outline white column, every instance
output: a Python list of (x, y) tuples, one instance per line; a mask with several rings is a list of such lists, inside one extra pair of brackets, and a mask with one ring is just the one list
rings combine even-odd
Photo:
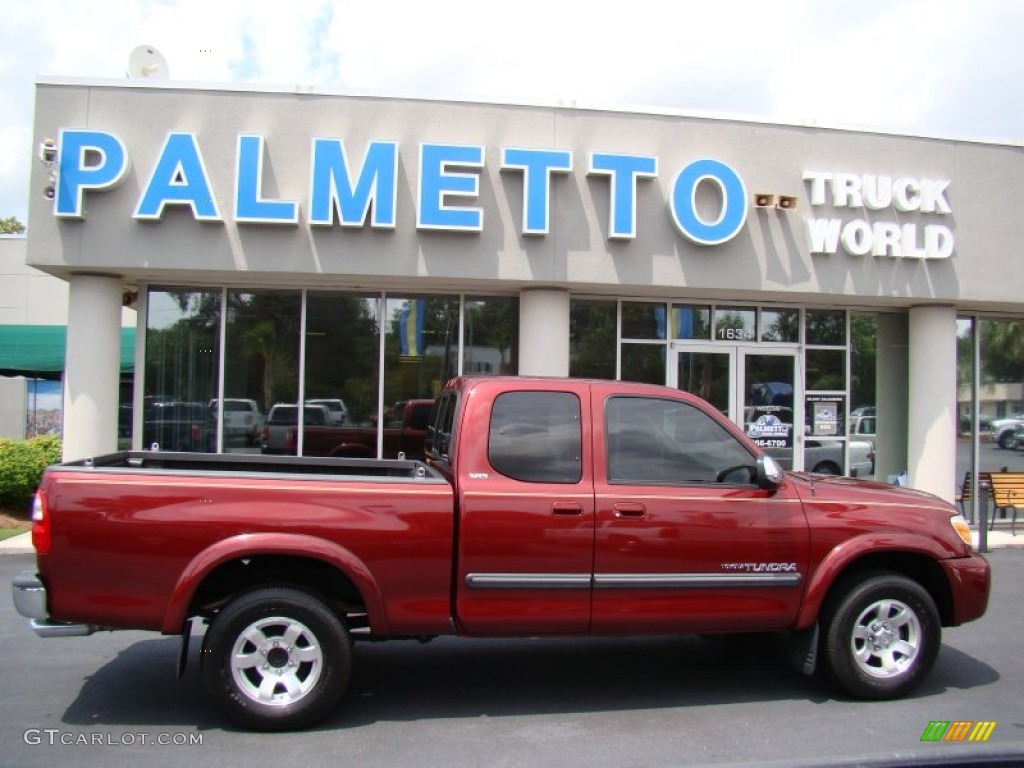
[(75, 275), (69, 281), (68, 322), (64, 385), (63, 457), (66, 462), (117, 451), (117, 442), (122, 284), (120, 278), (94, 275)]
[(529, 289), (520, 292), (519, 349), (519, 371), (520, 375), (567, 376), (569, 371), (570, 296), (567, 291), (552, 289)]
[(952, 307), (929, 306), (911, 308), (909, 315), (908, 479), (911, 486), (937, 495), (952, 502), (954, 484), (951, 480), (955, 474), (956, 430), (956, 310)]

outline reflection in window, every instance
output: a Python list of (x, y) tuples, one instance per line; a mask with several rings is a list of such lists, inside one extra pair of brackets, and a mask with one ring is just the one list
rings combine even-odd
[(755, 327), (756, 319), (756, 310), (748, 308), (720, 307), (715, 310), (715, 338), (720, 341), (752, 341), (756, 339)]
[(846, 342), (845, 311), (823, 310), (807, 310), (805, 314), (806, 320), (806, 343), (812, 345), (828, 345), (845, 346)]
[(672, 324), (673, 338), (692, 340), (709, 340), (711, 332), (710, 307), (704, 306), (673, 305), (672, 310)]
[[(1020, 470), (1019, 454), (1014, 448), (1016, 431), (1024, 422), (1024, 319), (959, 318), (957, 323), (960, 432), (978, 435), (977, 469), (981, 474)], [(971, 468), (974, 440), (959, 440), (957, 444), (956, 495), (965, 497), (964, 510), (968, 516), (974, 515), (976, 494), (970, 489), (978, 488), (977, 477), (963, 490), (964, 480)], [(996, 526), (1007, 518), (1007, 510), (994, 510), (988, 502), (988, 513), (995, 516)], [(977, 373), (977, 388), (974, 392), (974, 346), (976, 342), (981, 366)], [(976, 400), (977, 412), (971, 404)]]
[(852, 408), (876, 406), (877, 340), (878, 332), (877, 315), (857, 314), (851, 317), (851, 404)]
[[(217, 395), (219, 350), (220, 291), (206, 291), (183, 288), (152, 288), (148, 295), (147, 334), (145, 357), (145, 377), (142, 445), (147, 448), (156, 443), (164, 450), (206, 451), (216, 447), (216, 428), (208, 408)], [(133, 422), (129, 407), (122, 415), (125, 425)]]
[[(457, 371), (458, 361), (459, 301), (457, 297), (433, 297), (421, 296), (393, 297), (389, 296), (385, 306), (386, 328), (383, 388), (383, 414), (378, 415), (374, 407), (368, 425), (376, 427), (379, 418), (385, 425), (401, 417), (397, 410), (404, 410), (405, 404), (409, 400), (435, 398), (447, 380)], [(385, 458), (394, 458), (385, 452)]]
[(679, 401), (639, 397), (614, 397), (608, 401), (605, 413), (608, 451), (608, 477), (610, 482), (667, 485), (686, 483), (752, 483), (755, 476), (755, 460), (751, 453), (720, 424), (699, 408)]
[(845, 362), (846, 354), (844, 350), (806, 349), (805, 387), (806, 391), (840, 391), (845, 390)]
[(636, 344), (623, 343), (621, 347), (621, 380), (658, 384), (664, 384), (666, 379), (666, 349), (664, 345)]
[(513, 392), (500, 395), (494, 402), (488, 441), (488, 460), (495, 470), (514, 479), (527, 482), (578, 483), (582, 476), (582, 442), (580, 401), (574, 394), (558, 392)]
[[(224, 357), (224, 399), (252, 400), (263, 415), (268, 414), (273, 405), (279, 403), (297, 404), (298, 399), (301, 296), (300, 291), (235, 291), (227, 292), (226, 345)], [(224, 451), (245, 450), (247, 445), (244, 435), (225, 429)], [(232, 418), (225, 407), (226, 420)], [(225, 420), (226, 428), (232, 422)]]
[(465, 332), (463, 374), (509, 375), (517, 373), (518, 306), (518, 300), (511, 298), (467, 298), (465, 302)]
[(634, 302), (622, 302), (622, 339), (635, 339), (662, 340), (666, 339), (666, 306), (662, 303)]
[(588, 378), (615, 379), (616, 351), (616, 305), (615, 301), (579, 300), (572, 299), (570, 303), (570, 376)]
[(355, 294), (310, 292), (307, 296), (305, 372), (304, 395), (307, 401), (323, 401), (329, 405), (335, 418), (345, 425), (368, 424), (377, 411), (378, 393), (379, 330), (378, 323), (380, 299), (376, 296), (363, 296)]
[(761, 309), (761, 328), (760, 339), (764, 342), (782, 342), (795, 343), (799, 341), (799, 309)]

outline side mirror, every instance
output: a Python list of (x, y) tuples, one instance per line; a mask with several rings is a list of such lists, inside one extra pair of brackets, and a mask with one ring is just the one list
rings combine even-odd
[(783, 471), (779, 464), (770, 456), (765, 455), (758, 457), (756, 465), (756, 480), (758, 487), (767, 490), (777, 490), (782, 481), (783, 475)]

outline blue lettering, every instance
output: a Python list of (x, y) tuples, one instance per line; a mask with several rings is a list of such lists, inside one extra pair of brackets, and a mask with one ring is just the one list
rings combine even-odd
[[(685, 236), (697, 244), (706, 245), (716, 245), (732, 239), (744, 225), (747, 213), (747, 192), (741, 179), (731, 167), (719, 161), (711, 159), (702, 159), (693, 162), (681, 170), (674, 183), (670, 200), (671, 213), (676, 225)], [(705, 181), (715, 184), (719, 189), (722, 199), (720, 215), (713, 221), (704, 221), (697, 212), (696, 197), (698, 187)]]
[(243, 222), (283, 223), (294, 224), (298, 222), (298, 205), (295, 201), (275, 200), (266, 200), (262, 198), (263, 163), (265, 142), (263, 136), (255, 135), (238, 135), (235, 207), (235, 220)]
[(504, 148), (502, 156), (502, 170), (513, 169), (524, 171), (523, 204), (523, 219), (522, 230), (523, 234), (548, 234), (550, 226), (550, 181), (552, 172), (568, 173), (572, 168), (572, 152), (563, 150), (549, 150)]
[(452, 172), (451, 167), (482, 169), (484, 161), (484, 150), (482, 146), (465, 145), (421, 144), (420, 153), (417, 228), (422, 229), (435, 229), (461, 231), (481, 231), (483, 226), (483, 210), (478, 207), (451, 207), (446, 204), (447, 197), (477, 197), (479, 193), (479, 173)]
[(168, 135), (152, 174), (136, 207), (134, 219), (161, 219), (165, 205), (189, 205), (192, 209), (193, 215), (197, 220), (220, 221), (221, 216), (209, 182), (209, 177), (194, 134), (173, 132)]
[(313, 138), (310, 183), (310, 224), (328, 226), (333, 224), (336, 211), (342, 227), (363, 227), (372, 208), (371, 226), (378, 228), (395, 228), (396, 219), (398, 144), (394, 142), (371, 142), (367, 148), (358, 179), (353, 183), (344, 144), (340, 139)]
[(110, 133), (86, 130), (62, 130), (59, 138), (57, 179), (54, 200), (54, 215), (60, 217), (83, 217), (83, 189), (103, 189), (115, 186), (124, 178), (128, 170), (127, 153), (120, 139)]
[(636, 197), (637, 179), (642, 178), (657, 178), (658, 164), (656, 157), (613, 154), (591, 153), (589, 173), (593, 175), (606, 175), (610, 177), (609, 218), (609, 239), (632, 239), (636, 237), (637, 202)]

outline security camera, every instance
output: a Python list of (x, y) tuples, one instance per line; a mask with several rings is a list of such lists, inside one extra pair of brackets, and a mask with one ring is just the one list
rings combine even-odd
[(57, 145), (53, 139), (45, 139), (40, 143), (39, 150), (39, 159), (46, 165), (53, 165), (57, 160)]

